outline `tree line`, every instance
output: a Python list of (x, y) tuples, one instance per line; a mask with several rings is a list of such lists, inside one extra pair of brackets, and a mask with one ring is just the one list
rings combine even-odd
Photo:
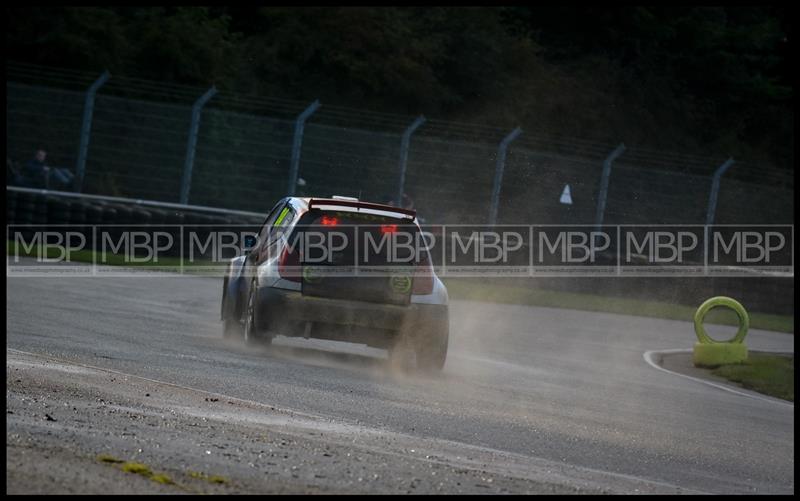
[(7, 58), (22, 62), (97, 71), (190, 85), (212, 85), (228, 91), (311, 101), (380, 111), (486, 123), (510, 128), (517, 125), (559, 136), (618, 142), (674, 152), (731, 155), (790, 169), (793, 161), (792, 88), (789, 63), (792, 35), (789, 12), (783, 7), (616, 6), (514, 7), (56, 7), (7, 7)]

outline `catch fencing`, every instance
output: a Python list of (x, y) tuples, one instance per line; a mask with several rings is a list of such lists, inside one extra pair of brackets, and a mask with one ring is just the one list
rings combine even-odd
[[(398, 192), (406, 192), (425, 221), (438, 223), (577, 224), (702, 224), (710, 222), (721, 224), (793, 224), (793, 170), (748, 163), (737, 158), (714, 184), (714, 173), (728, 158), (658, 152), (614, 144), (551, 136), (544, 130), (523, 130), (509, 141), (517, 123), (506, 129), (420, 117), (394, 115), (322, 104), (314, 110), (309, 102), (250, 96), (113, 75), (100, 82), (101, 70), (95, 74), (9, 62), (7, 69), (7, 184), (11, 184), (38, 148), (48, 151), (48, 164), (84, 174), (77, 188), (84, 193), (233, 209), (262, 213), (287, 194), (323, 196), (344, 195), (379, 202), (396, 201)], [(297, 168), (298, 183), (291, 185), (293, 161)]]

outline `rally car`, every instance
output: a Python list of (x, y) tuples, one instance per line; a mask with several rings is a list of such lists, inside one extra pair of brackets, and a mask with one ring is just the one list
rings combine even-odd
[(287, 197), (281, 200), (270, 211), (254, 244), (241, 255), (231, 260), (224, 278), (221, 309), (225, 337), (243, 337), (246, 343), (268, 345), (276, 335), (352, 342), (389, 350), (390, 358), (399, 353), (414, 354), (417, 369), (437, 371), (443, 369), (448, 349), (449, 327), (447, 290), (434, 271), (428, 246), (417, 220), (415, 211), (346, 197), (320, 198)]

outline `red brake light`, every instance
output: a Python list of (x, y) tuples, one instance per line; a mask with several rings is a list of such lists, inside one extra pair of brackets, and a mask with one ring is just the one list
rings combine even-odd
[(289, 248), (288, 246), (283, 249), (279, 262), (278, 271), (280, 276), (284, 279), (295, 282), (301, 282), (301, 276), (299, 264), (299, 257), (297, 252), (289, 252)]
[(321, 220), (322, 225), (329, 226), (334, 226), (338, 224), (339, 222), (338, 218), (334, 217), (327, 216), (323, 216)]
[(392, 233), (396, 233), (397, 231), (397, 224), (384, 224), (386, 225), (381, 225), (381, 233), (383, 234)]
[(434, 274), (431, 262), (428, 254), (426, 253), (422, 260), (417, 265), (414, 273), (412, 294), (419, 295), (425, 295), (433, 293), (433, 276)]

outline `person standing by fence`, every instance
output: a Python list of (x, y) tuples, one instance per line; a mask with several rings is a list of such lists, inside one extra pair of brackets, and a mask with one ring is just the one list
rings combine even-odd
[(49, 168), (45, 163), (47, 152), (39, 148), (35, 153), (34, 157), (24, 164), (22, 171), (22, 184), (35, 188), (48, 188)]
[(26, 163), (23, 169), (23, 184), (36, 188), (55, 189), (72, 189), (74, 174), (66, 168), (50, 168), (46, 163), (47, 151), (40, 149), (35, 152), (34, 157)]

